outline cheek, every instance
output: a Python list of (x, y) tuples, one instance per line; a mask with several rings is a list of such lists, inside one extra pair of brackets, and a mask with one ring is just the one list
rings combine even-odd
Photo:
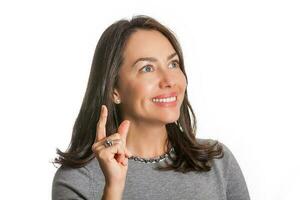
[(139, 83), (134, 85), (134, 91), (136, 92), (135, 96), (138, 96), (139, 99), (142, 99), (151, 97), (151, 92), (153, 92), (154, 88), (155, 87), (153, 83), (152, 84), (150, 83), (145, 82), (141, 82)]
[(127, 97), (134, 100), (132, 101), (139, 101), (144, 99), (148, 99), (151, 98), (151, 92), (153, 92), (154, 88), (154, 84), (149, 83), (144, 81), (135, 81), (130, 83), (125, 91), (125, 96), (129, 96)]
[(182, 91), (183, 93), (185, 91), (187, 84), (186, 78), (185, 77), (183, 73), (182, 73), (178, 76), (178, 80), (177, 78), (178, 82), (178, 84), (180, 88)]

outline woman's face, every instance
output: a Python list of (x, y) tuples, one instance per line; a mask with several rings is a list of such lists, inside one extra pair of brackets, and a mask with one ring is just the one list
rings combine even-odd
[(179, 59), (173, 47), (166, 37), (158, 31), (152, 30), (139, 30), (132, 34), (128, 40), (123, 55), (124, 60), (119, 73), (119, 81), (117, 86), (114, 90), (114, 100), (119, 99), (121, 100), (121, 110), (123, 118), (124, 119), (132, 120), (137, 123), (161, 123), (165, 124), (174, 122), (179, 118), (181, 105), (183, 100), (186, 87), (186, 80), (184, 75), (179, 66)]

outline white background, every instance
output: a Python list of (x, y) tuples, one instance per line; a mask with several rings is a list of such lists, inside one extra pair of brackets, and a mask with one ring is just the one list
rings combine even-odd
[(124, 18), (130, 19), (133, 15), (142, 14), (152, 16), (175, 32), (182, 46), (189, 80), (188, 91), (190, 100), (198, 118), (198, 130), (197, 137), (217, 139), (229, 147), (241, 166), (252, 200), (299, 199), (300, 177), (299, 145), (300, 99), (300, 39), (300, 7), (297, 1), (256, 0), (246, 1), (120, 1), (15, 1), (0, 2), (0, 68), (0, 97), (1, 168), (0, 172), (1, 192), (1, 199), (50, 199), (52, 179), (56, 169), (50, 162), (55, 156), (55, 148), (65, 150), (69, 143), (73, 126), (81, 105), (86, 86), (95, 47), (104, 29), (117, 20)]

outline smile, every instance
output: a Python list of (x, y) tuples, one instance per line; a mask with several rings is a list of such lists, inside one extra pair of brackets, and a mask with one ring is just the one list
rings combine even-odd
[(177, 100), (177, 96), (172, 96), (174, 97), (162, 98), (153, 98), (152, 101), (156, 103), (166, 103), (175, 102)]
[(168, 108), (169, 107), (176, 107), (177, 105), (177, 96), (171, 96), (173, 97), (161, 98), (153, 98), (152, 101), (156, 106)]

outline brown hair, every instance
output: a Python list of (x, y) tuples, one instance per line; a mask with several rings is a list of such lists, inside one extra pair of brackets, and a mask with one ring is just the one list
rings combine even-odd
[[(131, 35), (133, 33), (140, 29), (147, 30), (155, 30), (160, 32), (167, 38), (174, 48), (179, 57), (180, 67), (185, 76), (188, 84), (188, 81), (185, 70), (183, 56), (181, 48), (174, 34), (167, 28), (154, 19), (150, 17), (142, 15), (132, 17), (131, 21), (123, 19), (116, 22), (109, 26), (103, 33), (97, 44), (94, 55), (86, 91), (79, 113), (74, 125), (70, 145), (65, 153), (57, 149), (58, 158), (55, 158), (54, 163), (56, 163), (72, 167), (82, 167), (95, 157), (91, 148), (94, 142), (96, 134), (96, 126), (99, 119), (101, 105), (106, 105), (109, 111), (106, 125), (107, 135), (117, 132), (117, 129), (121, 121), (120, 109), (113, 103), (112, 98), (113, 89), (117, 81), (119, 69), (123, 62), (123, 53), (125, 48), (126, 42)], [(161, 170), (169, 170), (173, 169), (182, 172), (187, 172), (192, 170), (203, 171), (209, 171), (211, 168), (211, 160), (215, 158), (221, 158), (223, 155), (223, 150), (221, 144), (217, 141), (210, 143), (199, 143), (196, 138), (196, 118), (192, 108), (189, 102), (186, 89), (183, 102), (181, 106), (179, 119), (175, 122), (167, 124), (166, 127), (168, 134), (168, 140), (174, 148), (176, 153), (176, 158), (172, 158), (174, 162)]]

